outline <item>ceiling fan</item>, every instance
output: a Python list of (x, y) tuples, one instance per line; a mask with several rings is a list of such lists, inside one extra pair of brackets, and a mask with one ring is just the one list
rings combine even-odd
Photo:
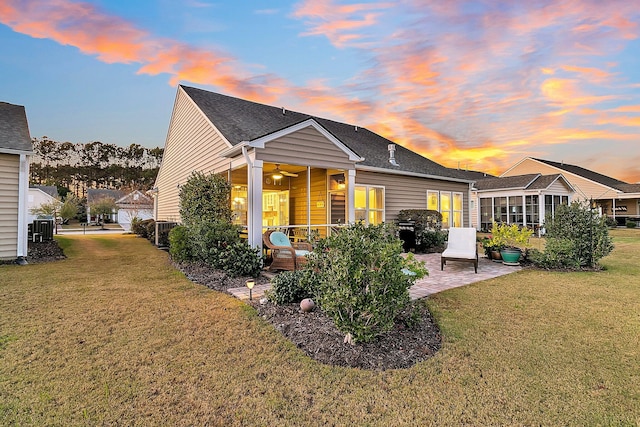
[(276, 167), (272, 174), (272, 176), (274, 180), (282, 179), (283, 176), (290, 177), (298, 177), (298, 174), (288, 172), (280, 169), (280, 165), (276, 163)]

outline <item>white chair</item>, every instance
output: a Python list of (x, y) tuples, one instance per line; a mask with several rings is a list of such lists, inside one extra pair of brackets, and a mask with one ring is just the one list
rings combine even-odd
[(458, 261), (473, 262), (475, 271), (477, 274), (478, 264), (478, 256), (476, 236), (476, 228), (460, 227), (453, 227), (449, 229), (448, 240), (448, 244), (446, 249), (441, 255), (441, 270), (443, 270), (447, 261)]

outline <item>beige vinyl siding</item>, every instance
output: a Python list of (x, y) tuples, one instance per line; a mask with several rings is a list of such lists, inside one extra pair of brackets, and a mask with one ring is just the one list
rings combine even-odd
[(157, 220), (179, 221), (179, 185), (185, 183), (194, 170), (205, 173), (223, 170), (228, 164), (228, 160), (220, 157), (219, 152), (229, 146), (183, 90), (179, 88), (165, 147), (164, 158), (156, 182), (158, 189)]
[(572, 198), (575, 200), (588, 200), (589, 198), (600, 199), (614, 197), (615, 191), (610, 190), (609, 187), (599, 184), (563, 170), (531, 159), (526, 159), (509, 170), (500, 176), (512, 176), (536, 173), (540, 173), (544, 175), (548, 175), (560, 173), (569, 181), (576, 191)]
[(308, 127), (268, 142), (265, 145), (265, 149), (256, 149), (256, 159), (274, 163), (294, 165), (313, 166), (311, 167), (330, 169), (353, 169), (353, 162), (349, 160), (347, 154), (329, 140), (311, 125)]
[(548, 187), (544, 192), (547, 194), (565, 195), (569, 195), (573, 198), (576, 198), (576, 196), (571, 194), (571, 192), (564, 183), (560, 180), (556, 180), (553, 184)]
[(20, 166), (20, 156), (8, 154), (0, 154), (0, 259), (15, 259), (17, 256), (18, 232), (18, 214), (19, 210), (18, 199), (19, 178)]
[(469, 226), (469, 186), (465, 183), (459, 183), (422, 178), (366, 171), (356, 171), (356, 185), (368, 185), (383, 186), (385, 189), (385, 222), (392, 222), (396, 219), (399, 211), (405, 209), (427, 209), (427, 190), (445, 191), (462, 193), (463, 197), (463, 225)]

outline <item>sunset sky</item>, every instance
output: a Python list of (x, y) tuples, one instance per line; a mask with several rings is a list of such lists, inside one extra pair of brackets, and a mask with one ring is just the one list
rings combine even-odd
[(340, 0), (267, 1), (187, 0), (48, 1), (2, 0), (0, 7), (0, 100), (26, 106), (32, 136), (79, 143), (98, 141), (120, 145), (164, 146), (177, 83), (188, 85), (366, 127), (444, 165), (500, 173), (527, 155), (574, 164), (630, 182), (640, 182), (640, 0), (515, 1), (404, 0), (371, 2)]

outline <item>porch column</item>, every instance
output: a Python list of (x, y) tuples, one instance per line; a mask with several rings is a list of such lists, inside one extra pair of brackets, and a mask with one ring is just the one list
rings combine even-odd
[(248, 242), (250, 246), (262, 248), (262, 204), (263, 160), (255, 160), (247, 167), (248, 179), (248, 203), (247, 210)]
[(544, 222), (546, 213), (545, 210), (545, 203), (544, 196), (541, 192), (538, 195), (538, 227), (539, 225), (538, 231), (538, 237), (541, 237)]
[(612, 216), (615, 221), (616, 218), (616, 202), (614, 197), (612, 200)]
[(355, 224), (355, 181), (356, 173), (355, 169), (348, 170), (347, 189), (347, 224)]

